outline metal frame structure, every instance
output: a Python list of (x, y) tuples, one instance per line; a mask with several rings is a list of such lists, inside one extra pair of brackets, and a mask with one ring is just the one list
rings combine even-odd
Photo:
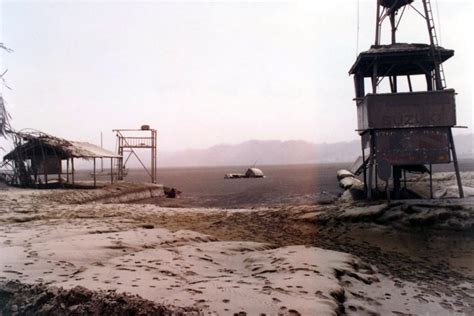
[[(148, 125), (144, 125), (139, 129), (114, 129), (113, 132), (115, 132), (117, 137), (117, 152), (122, 158), (118, 159), (118, 179), (123, 180), (127, 162), (128, 162), (131, 156), (135, 156), (143, 168), (150, 177), (152, 183), (157, 183), (157, 177), (156, 173), (157, 169), (157, 131), (154, 129), (150, 129)], [(150, 149), (151, 153), (151, 159), (150, 168), (147, 168), (136, 152), (136, 149)], [(134, 136), (137, 134), (143, 134), (145, 133), (149, 135), (143, 136)], [(127, 158), (123, 155), (128, 153)]]
[[(432, 185), (431, 176), (432, 164), (453, 162), (456, 174), (460, 197), (464, 197), (459, 171), (458, 163), (451, 129), (456, 124), (455, 101), (455, 91), (447, 88), (442, 63), (454, 55), (454, 51), (442, 48), (438, 44), (430, 0), (421, 0), (424, 9), (419, 10), (413, 4), (414, 0), (377, 0), (376, 15), (375, 44), (367, 51), (360, 54), (349, 72), (354, 78), (358, 116), (358, 131), (361, 136), (362, 154), (362, 169), (368, 199), (373, 198), (373, 181), (378, 192), (377, 178), (386, 181), (387, 198), (390, 199), (389, 180), (393, 176), (393, 190), (395, 199), (400, 197), (402, 175), (406, 176), (406, 171), (420, 170), (430, 172), (430, 190), (432, 198)], [(397, 43), (396, 38), (397, 29), (408, 6), (425, 19), (429, 38), (429, 44), (407, 44)], [(426, 81), (426, 91), (414, 92), (411, 77), (415, 75), (423, 75)], [(391, 44), (381, 45), (382, 24), (387, 18), (390, 22)], [(378, 88), (384, 77), (389, 79), (390, 93), (379, 94)], [(400, 92), (398, 82), (399, 78), (406, 78), (409, 92)], [(365, 77), (371, 80), (371, 93), (365, 94)]]

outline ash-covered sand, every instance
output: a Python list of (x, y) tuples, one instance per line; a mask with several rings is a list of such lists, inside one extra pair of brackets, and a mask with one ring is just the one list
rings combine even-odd
[[(10, 280), (17, 280), (25, 284), (40, 284), (71, 289), (81, 286), (88, 289), (136, 294), (164, 309), (183, 313), (229, 315), (237, 313), (274, 315), (395, 314), (468, 315), (474, 312), (474, 248), (473, 238), (474, 204), (473, 200), (446, 200), (436, 203), (417, 200), (387, 205), (382, 203), (370, 205), (340, 200), (326, 205), (250, 209), (165, 208), (154, 205), (122, 204), (103, 204), (91, 202), (87, 191), (41, 191), (9, 189), (0, 193), (0, 278), (4, 284)], [(29, 303), (17, 300), (2, 310), (7, 314), (15, 310), (19, 313), (26, 313)], [(58, 306), (71, 310), (83, 307), (63, 303)], [(93, 295), (98, 303), (104, 292), (98, 292)]]

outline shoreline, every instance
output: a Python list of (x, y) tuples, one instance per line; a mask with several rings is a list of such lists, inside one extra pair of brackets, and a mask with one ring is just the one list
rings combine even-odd
[[(457, 216), (473, 221), (473, 202), (458, 207), (455, 200), (444, 200), (454, 205), (448, 218), (438, 215), (439, 222), (428, 221), (421, 231), (396, 223), (410, 223), (411, 219), (420, 217), (427, 203), (413, 203), (412, 209), (375, 203), (372, 210), (357, 202), (336, 201), (332, 204), (249, 209), (191, 208), (171, 208), (140, 204), (104, 204), (90, 201), (90, 191), (9, 189), (0, 191), (0, 242), (2, 253), (0, 279), (63, 286), (67, 289), (83, 286), (92, 290), (101, 289), (136, 294), (159, 304), (196, 309), (221, 315), (230, 313), (302, 315), (343, 313), (350, 314), (373, 313), (419, 313), (425, 310), (447, 314), (466, 314), (473, 308), (474, 284), (472, 261), (474, 257), (474, 238), (471, 228), (457, 229), (443, 224)], [(397, 220), (385, 218), (396, 211), (392, 207), (399, 207), (402, 215)], [(82, 198), (84, 203), (69, 204)], [(360, 210), (361, 206), (368, 211), (366, 216)]]

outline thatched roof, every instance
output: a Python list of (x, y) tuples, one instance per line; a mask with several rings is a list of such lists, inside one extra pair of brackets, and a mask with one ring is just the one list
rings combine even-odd
[(3, 157), (4, 160), (14, 160), (19, 158), (24, 159), (30, 159), (34, 157), (43, 156), (54, 155), (62, 159), (71, 158), (81, 158), (85, 159), (100, 158), (120, 158), (121, 156), (100, 147), (96, 145), (84, 142), (71, 141), (46, 134), (38, 132), (31, 133), (19, 132), (18, 131), (17, 136), (22, 138), (24, 142), (9, 153)]

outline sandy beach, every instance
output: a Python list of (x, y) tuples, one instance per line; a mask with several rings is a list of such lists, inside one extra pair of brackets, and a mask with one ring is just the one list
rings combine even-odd
[[(97, 201), (113, 201), (111, 192), (120, 191), (120, 196), (139, 191), (139, 185), (117, 184), (113, 187), (94, 190), (35, 190), (7, 188), (0, 191), (0, 229), (1, 265), (0, 276), (3, 286), (13, 279), (25, 284), (35, 284), (72, 289), (80, 286), (94, 291), (109, 290), (134, 295), (183, 313), (222, 315), (245, 314), (254, 315), (419, 314), (442, 315), (472, 314), (474, 306), (474, 247), (472, 229), (474, 222), (474, 201), (470, 198), (464, 200), (448, 199), (434, 201), (412, 200), (388, 204), (382, 202), (369, 205), (341, 200), (328, 204), (249, 209), (189, 208), (169, 208), (148, 204), (102, 203)], [(20, 313), (28, 308), (26, 302), (12, 308)], [(10, 302), (3, 311), (8, 313), (12, 306)]]
[(472, 26), (472, 1), (389, 0), (307, 1), (0, 1), (0, 316), (149, 316), (228, 316), (360, 316), (396, 315), (474, 316), (474, 148), (472, 90), (472, 41), (466, 39)]

